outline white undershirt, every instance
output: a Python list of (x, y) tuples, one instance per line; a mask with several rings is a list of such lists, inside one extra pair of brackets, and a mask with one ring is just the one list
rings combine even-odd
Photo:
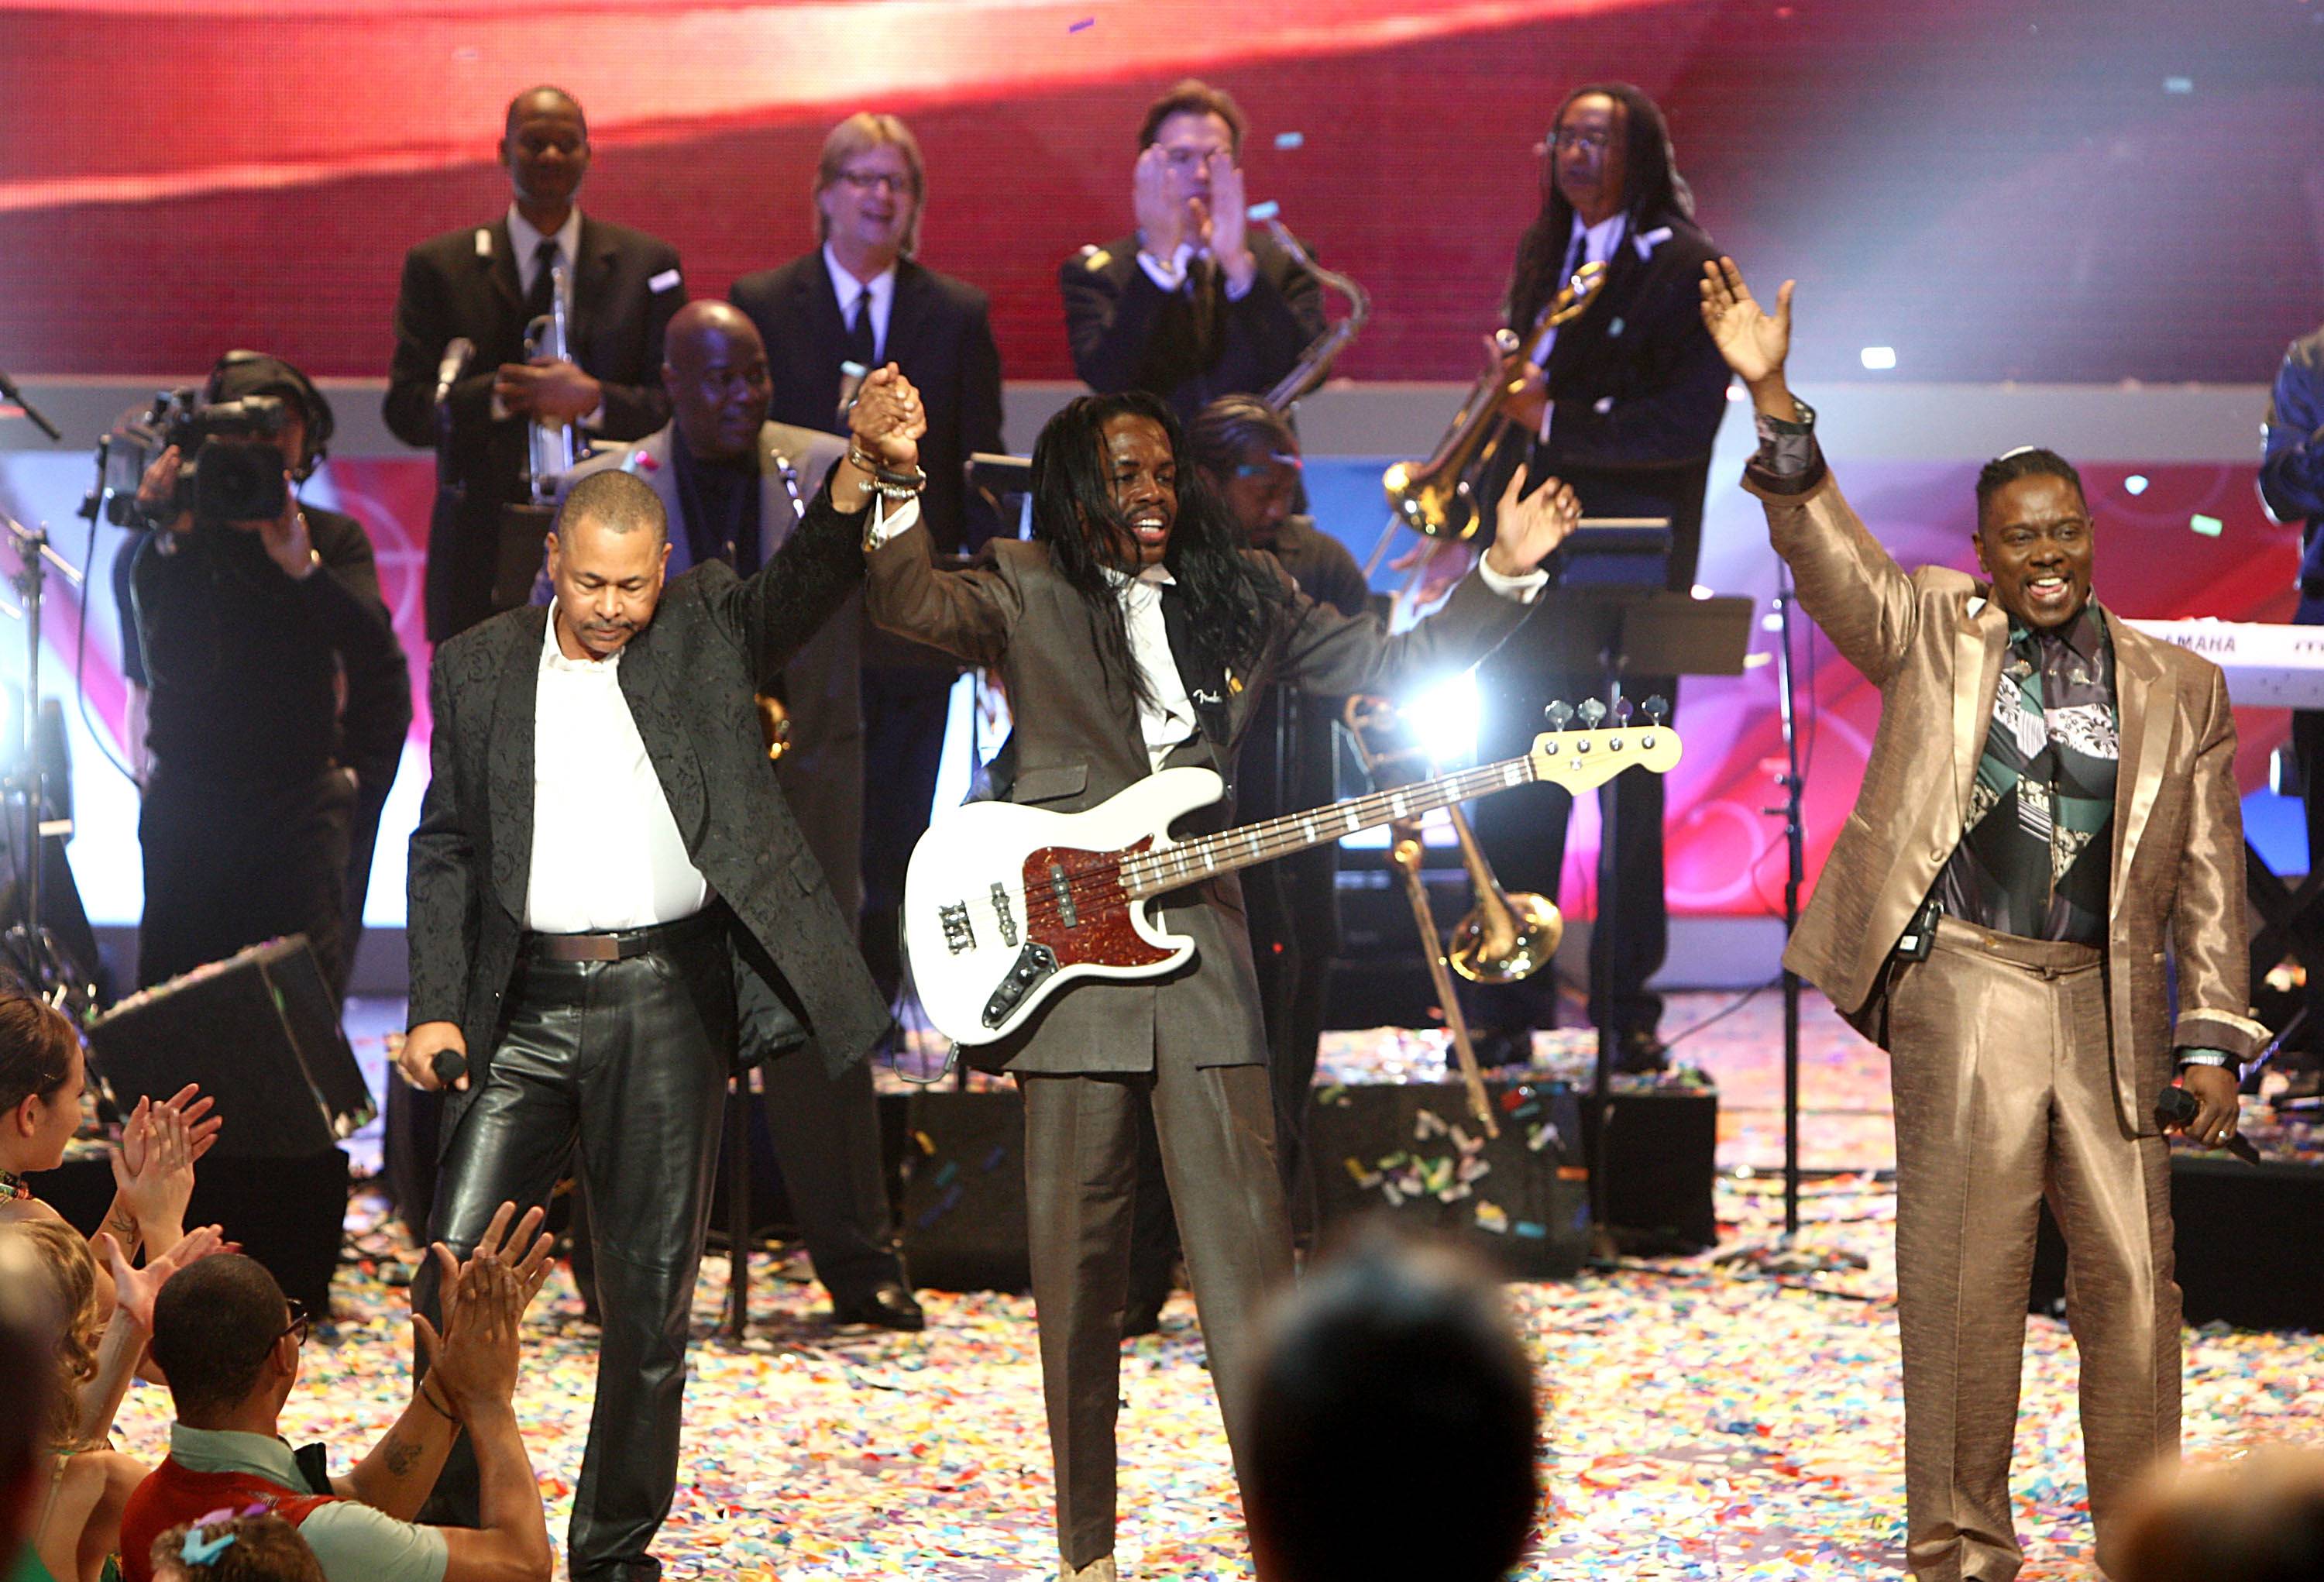
[(539, 669), (535, 701), (533, 837), (525, 922), (534, 932), (595, 932), (653, 926), (691, 916), (709, 902), (710, 884), (690, 859), (619, 682), (620, 654), (601, 661), (567, 659), (557, 637), (557, 606), (551, 603)]
[(868, 282), (859, 281), (840, 262), (828, 243), (822, 248), (822, 255), (835, 291), (843, 325), (853, 324), (857, 299), (868, 291), (874, 347), (874, 367), (881, 365), (886, 350), (897, 276), (897, 265), (891, 264)]
[(1151, 769), (1158, 770), (1171, 750), (1194, 735), (1199, 724), (1170, 645), (1162, 606), (1161, 587), (1175, 584), (1175, 578), (1165, 565), (1144, 567), (1134, 578), (1110, 569), (1104, 574), (1120, 594), (1131, 656), (1144, 684), (1139, 719)]

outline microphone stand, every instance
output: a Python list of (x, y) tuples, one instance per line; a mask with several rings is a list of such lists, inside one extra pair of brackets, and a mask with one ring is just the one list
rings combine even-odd
[(39, 428), (52, 443), (62, 439), (61, 430), (26, 397), (15, 383), (5, 371), (0, 371), (0, 399), (14, 405), (24, 418)]
[[(1784, 1229), (1772, 1242), (1730, 1249), (1716, 1260), (1721, 1264), (1744, 1264), (1762, 1273), (1781, 1276), (1863, 1270), (1867, 1261), (1851, 1253), (1814, 1251), (1798, 1246), (1802, 1178), (1800, 1161), (1800, 977), (1787, 965), (1782, 972), (1784, 1080)], [(1792, 619), (1798, 601), (1788, 567), (1780, 567), (1775, 604), (1779, 636), (1777, 657), (1779, 717), (1786, 768), (1779, 778), (1784, 793), (1782, 804), (1762, 811), (1784, 818), (1787, 863), (1784, 893), (1784, 938), (1787, 948), (1798, 924), (1804, 873), (1803, 812), (1804, 782), (1800, 762)]]
[(42, 604), (45, 578), (51, 565), (73, 585), (80, 585), (79, 573), (51, 548), (46, 528), (27, 528), (11, 517), (0, 516), (17, 557), (17, 569), (8, 577), (21, 601), (27, 634), (28, 659), (19, 743), (22, 758), (0, 788), (0, 800), (14, 800), (22, 809), (22, 842), (17, 854), (20, 918), (0, 938), (0, 948), (34, 992), (60, 1008), (77, 998), (76, 1011), (93, 1007), (94, 995), (76, 981), (41, 919), (46, 824), (45, 775), (39, 744), (40, 671), (42, 639)]

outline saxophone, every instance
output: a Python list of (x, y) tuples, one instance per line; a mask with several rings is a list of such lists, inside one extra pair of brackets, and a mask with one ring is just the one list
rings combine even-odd
[(1323, 383), (1335, 358), (1361, 331), (1371, 310), (1369, 294), (1351, 277), (1323, 268), (1282, 223), (1271, 203), (1257, 206), (1253, 217), (1262, 220), (1284, 251), (1296, 263), (1315, 275), (1323, 284), (1345, 296), (1351, 310), (1308, 345), (1292, 369), (1260, 398), (1269, 409), (1280, 414)]

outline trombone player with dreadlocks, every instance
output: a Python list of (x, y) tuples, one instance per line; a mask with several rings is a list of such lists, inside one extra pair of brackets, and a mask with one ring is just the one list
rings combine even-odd
[[(1159, 397), (1131, 392), (1073, 401), (1042, 431), (1032, 456), (1033, 540), (992, 540), (971, 569), (938, 572), (911, 501), (869, 533), (866, 612), (875, 623), (1001, 672), (1015, 710), (1014, 732), (991, 765), (994, 795), (1063, 813), (1086, 810), (1162, 768), (1197, 763), (1227, 775), (1255, 707), (1276, 679), (1327, 697), (1392, 687), (1467, 667), (1516, 627), (1543, 578), (1536, 568), (1579, 519), (1572, 492), (1549, 479), (1521, 504), (1522, 475), (1503, 497), (1500, 537), (1438, 615), (1392, 638), (1371, 615), (1351, 618), (1308, 598), (1271, 558), (1242, 550), (1226, 511), (1195, 469), (1177, 417)], [(1228, 874), (1160, 901), (1158, 922), (1198, 941), (1193, 963), (1161, 980), (1078, 982), (1058, 994), (1012, 1038), (973, 1050), (979, 1065), (1015, 1074), (1024, 1097), (1030, 1258), (1057, 1487), (1063, 1571), (1069, 1582), (1112, 1578), (1119, 1355), (1140, 1117), (1151, 1115), (1196, 1293), (1198, 1311), (1237, 1462), (1242, 1458), (1235, 1384), (1260, 1298), (1291, 1273), (1291, 1245), (1277, 1167), (1265, 1040), (1240, 891)], [(865, 390), (914, 432), (908, 383), (882, 371)], [(1186, 821), (1222, 828), (1231, 810), (1219, 803)], [(877, 413), (864, 421), (892, 458), (899, 447)]]

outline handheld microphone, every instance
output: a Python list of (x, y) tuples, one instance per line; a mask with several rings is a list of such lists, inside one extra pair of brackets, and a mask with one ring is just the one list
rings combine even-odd
[(438, 366), (434, 398), (435, 404), (440, 406), (447, 402), (452, 387), (464, 374), (475, 353), (475, 345), (472, 339), (463, 337), (452, 339), (446, 347)]
[[(2184, 1126), (2193, 1121), (2200, 1112), (2200, 1105), (2195, 1096), (2177, 1084), (2164, 1087), (2155, 1103), (2155, 1118), (2166, 1129)], [(2238, 1132), (2230, 1135), (2220, 1146), (2247, 1164), (2258, 1165), (2262, 1157), (2249, 1140)]]
[(841, 364), (841, 379), (836, 412), (837, 419), (843, 426), (846, 423), (852, 408), (870, 371), (866, 366), (849, 359)]
[(468, 1062), (464, 1051), (447, 1049), (436, 1053), (431, 1059), (431, 1070), (440, 1085), (448, 1088), (467, 1074)]

